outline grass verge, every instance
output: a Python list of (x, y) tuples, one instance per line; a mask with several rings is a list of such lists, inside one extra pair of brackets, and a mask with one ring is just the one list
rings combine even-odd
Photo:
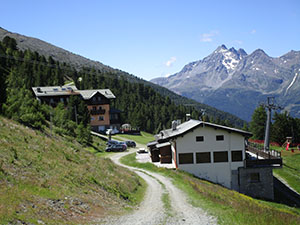
[(154, 172), (160, 173), (171, 178), (176, 186), (185, 192), (193, 205), (204, 209), (211, 214), (217, 217), (219, 224), (245, 224), (254, 225), (258, 224), (262, 225), (267, 224), (283, 225), (290, 224), (300, 224), (300, 209), (298, 209), (275, 203), (254, 199), (250, 197), (209, 182), (196, 178), (189, 174), (178, 170), (171, 170), (163, 168), (158, 168), (150, 163), (138, 163), (135, 158), (135, 153), (126, 156), (121, 159), (121, 162), (127, 165), (145, 169)]

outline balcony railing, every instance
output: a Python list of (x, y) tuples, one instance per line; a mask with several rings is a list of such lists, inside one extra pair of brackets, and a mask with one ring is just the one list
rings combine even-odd
[(263, 147), (259, 145), (253, 143), (249, 143), (246, 150), (250, 155), (250, 158), (245, 159), (245, 166), (248, 167), (282, 167), (282, 162), (281, 153), (277, 151), (273, 150), (268, 151), (264, 151)]
[(92, 115), (100, 115), (105, 114), (105, 109), (99, 109), (97, 110), (91, 110), (90, 113)]

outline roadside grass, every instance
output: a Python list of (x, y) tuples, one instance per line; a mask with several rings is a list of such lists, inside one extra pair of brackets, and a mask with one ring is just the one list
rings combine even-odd
[(123, 213), (127, 210), (134, 207), (142, 201), (146, 185), (144, 181), (133, 172), (116, 165), (109, 159), (101, 157), (95, 157), (95, 155), (104, 154), (103, 149), (104, 142), (97, 140), (94, 144), (95, 148), (90, 146), (86, 149), (70, 137), (50, 136), (50, 131), (41, 132), (29, 128), (0, 116), (0, 224), (37, 224), (42, 222), (48, 224), (82, 224), (91, 223), (94, 219), (108, 215)]
[(134, 153), (121, 158), (121, 162), (127, 165), (145, 169), (154, 172), (160, 173), (168, 177), (172, 178), (174, 184), (186, 193), (193, 205), (205, 209), (209, 213), (218, 218), (218, 224), (256, 224), (265, 225), (273, 224), (277, 225), (296, 224), (300, 224), (300, 209), (294, 208), (279, 204), (255, 199), (232, 190), (227, 189), (219, 185), (196, 178), (189, 174), (179, 170), (172, 170), (163, 168), (159, 168), (150, 163), (138, 163), (135, 158), (135, 153)]
[[(145, 132), (141, 131), (141, 134), (140, 135), (136, 135), (120, 134), (115, 135), (112, 137), (119, 140), (123, 140), (122, 139), (122, 137), (127, 139), (132, 140), (138, 143), (145, 145), (149, 142), (154, 140), (154, 138), (153, 134), (152, 134)], [(120, 137), (121, 139), (117, 139)]]

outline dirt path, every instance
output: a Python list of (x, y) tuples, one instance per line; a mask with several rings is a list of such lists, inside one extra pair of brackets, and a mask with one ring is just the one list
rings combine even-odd
[[(128, 225), (143, 224), (147, 225), (170, 224), (180, 225), (183, 224), (193, 224), (197, 225), (206, 224), (216, 224), (216, 219), (206, 214), (202, 209), (194, 207), (188, 203), (187, 199), (184, 193), (172, 184), (171, 180), (159, 174), (150, 172), (145, 170), (126, 166), (120, 163), (119, 159), (125, 155), (136, 151), (136, 149), (132, 149), (128, 152), (115, 154), (110, 158), (117, 164), (126, 167), (135, 172), (147, 182), (148, 186), (145, 198), (139, 208), (131, 214), (125, 215), (118, 218), (110, 218), (106, 221), (101, 221), (105, 224), (117, 224)], [(169, 196), (171, 208), (166, 209), (162, 200), (162, 195)]]

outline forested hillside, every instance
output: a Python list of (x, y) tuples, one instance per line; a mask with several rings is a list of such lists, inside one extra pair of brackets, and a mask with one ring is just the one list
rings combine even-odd
[[(58, 47), (39, 39), (25, 36), (17, 33), (10, 32), (0, 27), (0, 40), (7, 36), (15, 39), (18, 45), (18, 49), (23, 51), (28, 50), (39, 53), (39, 55), (43, 55), (47, 60), (50, 56), (54, 60), (60, 62), (60, 69), (64, 69), (64, 74), (66, 75), (71, 73), (67, 70), (70, 66), (77, 71), (80, 71), (83, 67), (89, 68), (93, 68), (98, 73), (105, 74), (109, 74), (119, 79), (122, 78), (127, 81), (131, 83), (140, 83), (146, 86), (149, 86), (159, 93), (165, 97), (169, 97), (171, 101), (178, 105), (191, 106), (198, 110), (205, 109), (206, 113), (210, 117), (214, 118), (218, 122), (227, 120), (232, 124), (237, 127), (243, 127), (244, 121), (237, 117), (229, 113), (222, 111), (218, 110), (215, 108), (198, 102), (176, 94), (168, 89), (139, 78), (121, 70), (112, 68), (99, 62), (91, 60)], [(62, 67), (67, 64), (69, 67)]]
[[(190, 113), (193, 118), (199, 118), (200, 114), (199, 110), (192, 106), (176, 105), (169, 97), (165, 97), (160, 94), (153, 88), (142, 83), (129, 82), (125, 77), (113, 72), (104, 72), (98, 71), (92, 68), (82, 68), (79, 72), (65, 63), (61, 63), (52, 59), (52, 57), (47, 58), (35, 52), (18, 50), (17, 44), (15, 40), (6, 36), (0, 44), (0, 54), (1, 58), (0, 65), (1, 98), (0, 100), (1, 106), (0, 110), (7, 116), (15, 119), (32, 127), (39, 128), (46, 124), (45, 120), (50, 120), (50, 113), (46, 106), (39, 106), (34, 99), (30, 87), (37, 86), (63, 85), (67, 82), (74, 82), (79, 89), (91, 89), (110, 88), (117, 97), (113, 106), (123, 111), (121, 121), (124, 123), (130, 123), (134, 126), (146, 131), (153, 133), (166, 127), (170, 127), (172, 119), (185, 119), (186, 113)], [(76, 133), (76, 125), (71, 123), (60, 124), (66, 118), (72, 120), (72, 112), (64, 114), (57, 111), (54, 117), (62, 117), (55, 120), (58, 126), (70, 130)], [(228, 125), (237, 125), (236, 121), (232, 118), (226, 119), (222, 115), (215, 117), (208, 112), (205, 117), (205, 120)], [(87, 127), (88, 123), (83, 117), (81, 121), (84, 127)], [(81, 116), (84, 112), (84, 107), (81, 107)], [(70, 104), (69, 111), (73, 107)], [(241, 121), (237, 122), (241, 126)], [(80, 104), (80, 101), (75, 104)]]

